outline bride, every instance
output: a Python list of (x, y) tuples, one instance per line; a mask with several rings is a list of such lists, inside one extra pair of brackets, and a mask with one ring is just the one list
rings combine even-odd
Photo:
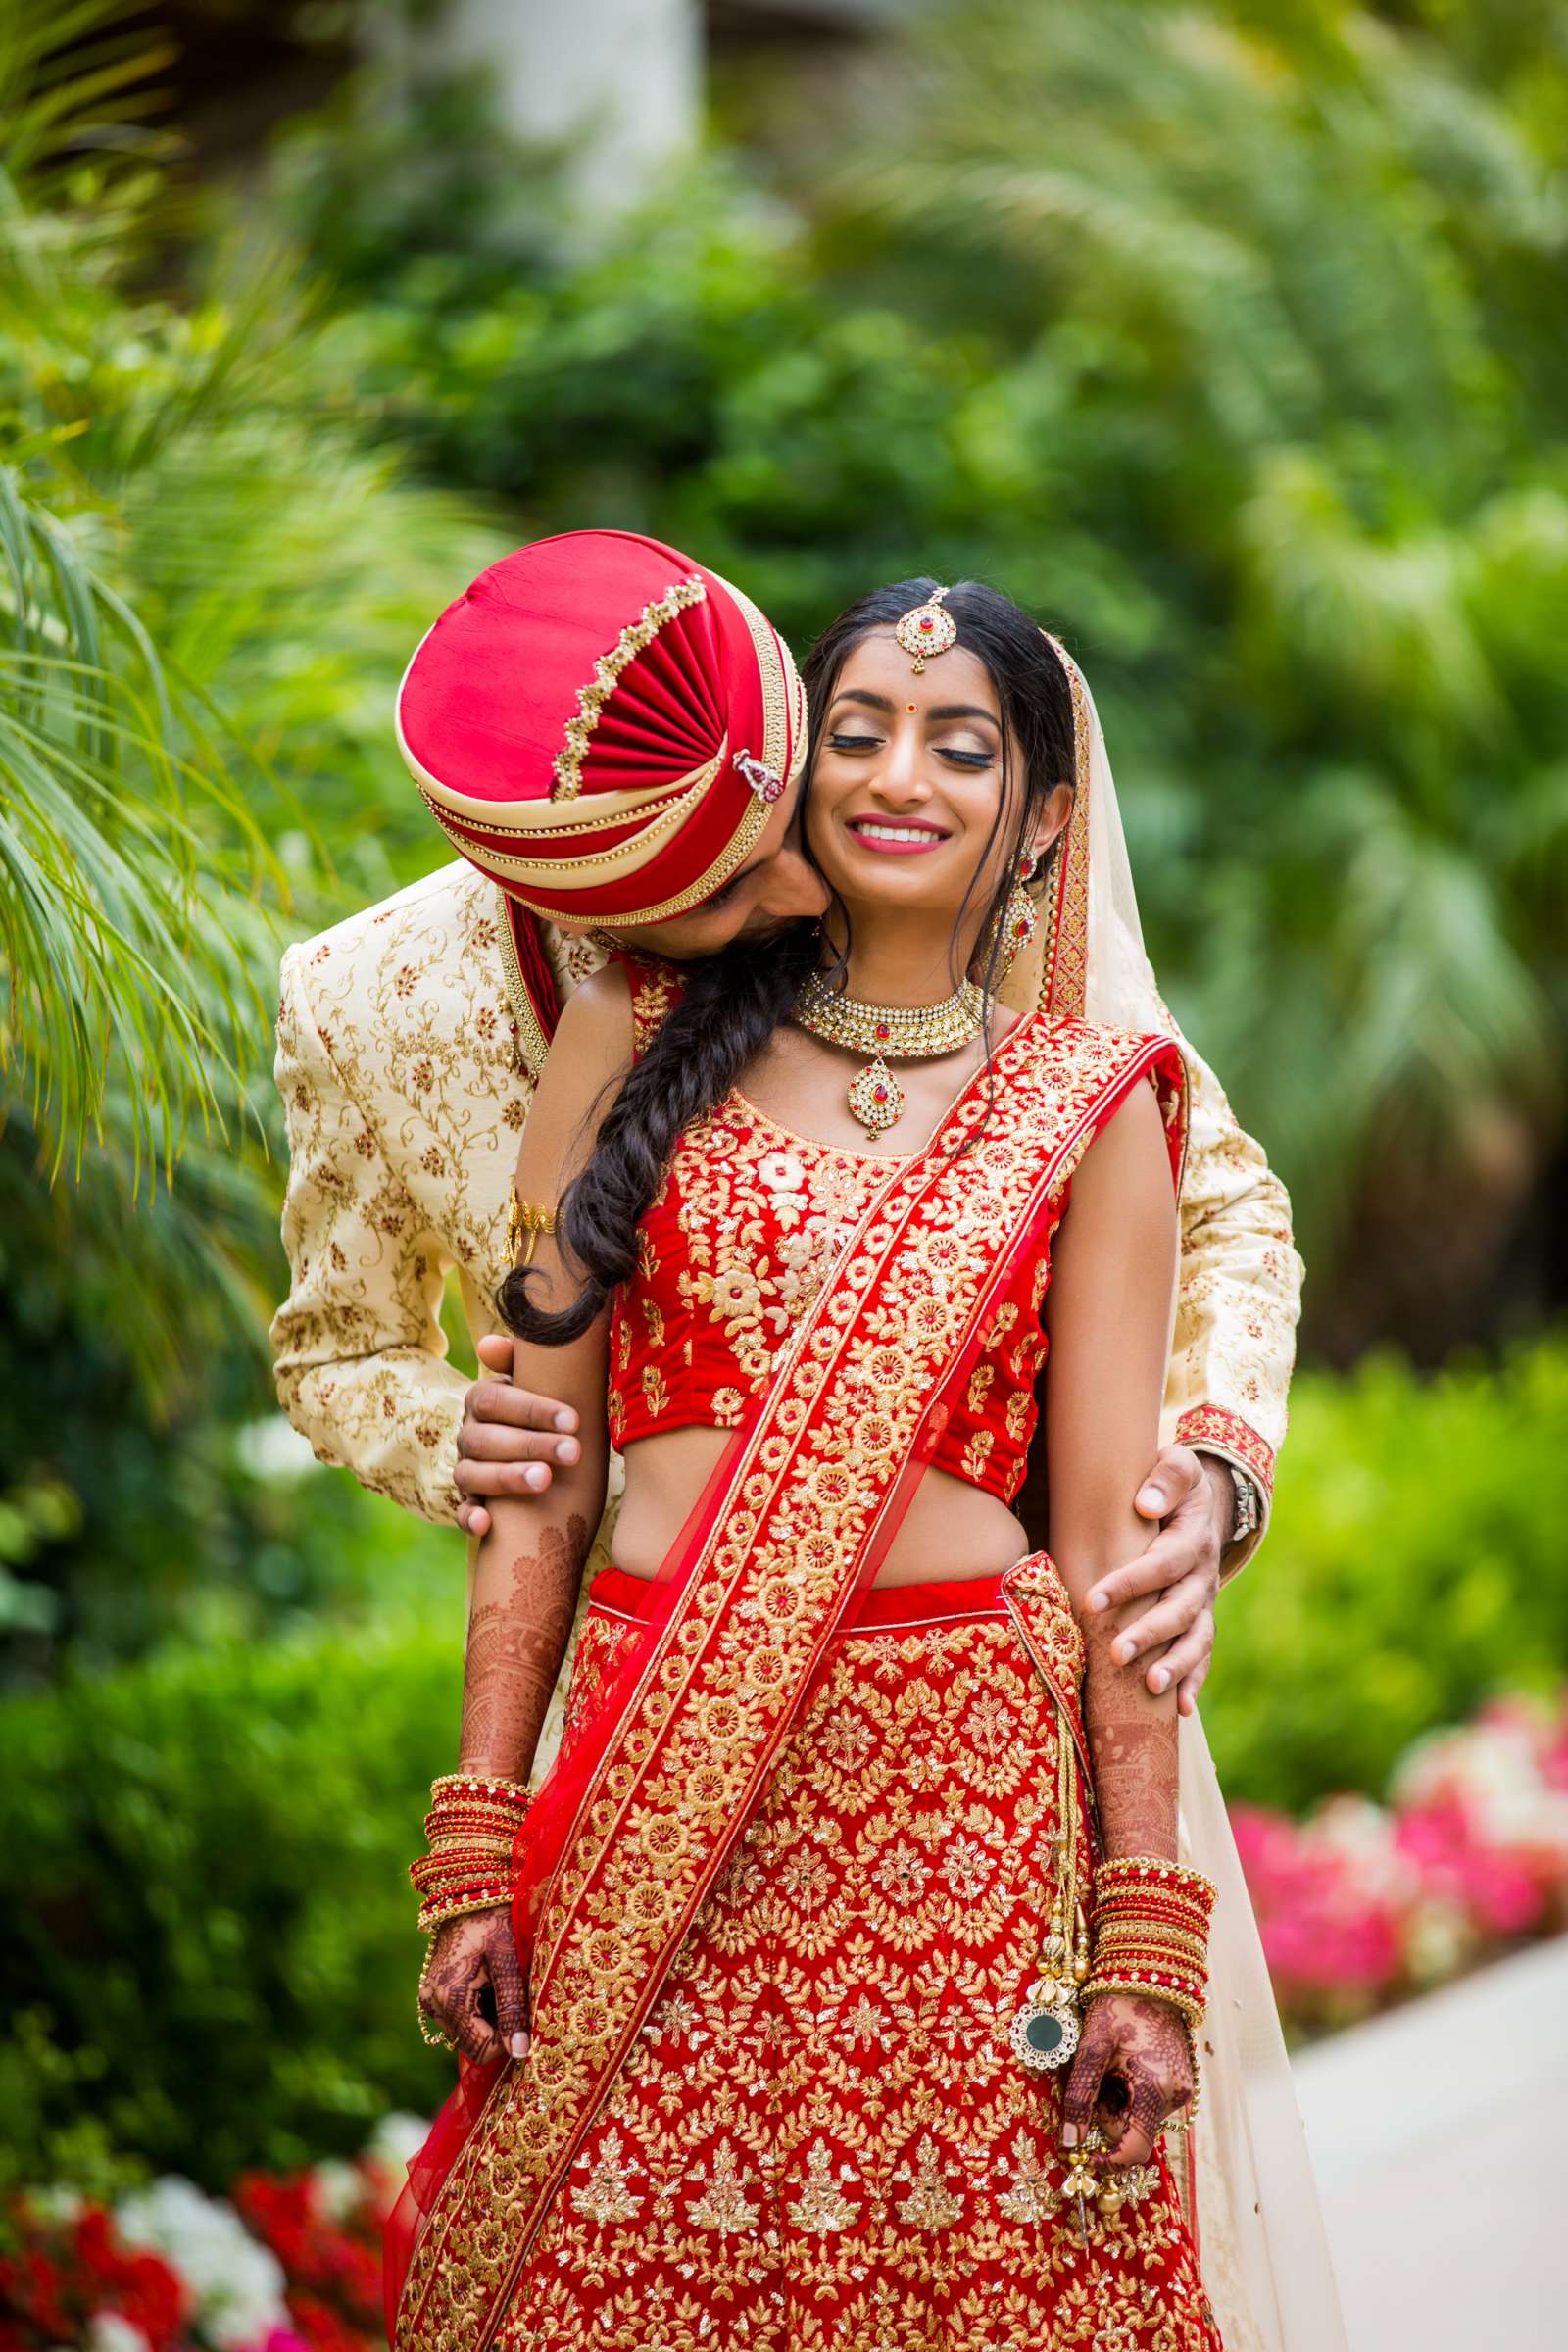
[[(995, 590), (912, 580), (862, 599), (819, 642), (805, 674), (813, 726), (806, 844), (832, 896), (822, 922), (679, 969), (621, 956), (569, 1000), (517, 1156), (514, 1268), (501, 1295), (521, 1381), (577, 1410), (581, 1458), (541, 1495), (497, 1501), (475, 1571), (458, 1770), (436, 1786), (417, 1881), (433, 1932), (420, 2006), (468, 2055), (388, 2242), (398, 2346), (952, 2348), (1328, 2347), (1342, 2340), (1266, 1978), (1200, 1725), (1116, 1654), (1125, 1610), (1089, 1611), (1089, 1588), (1152, 1535), (1126, 1504), (1154, 1449), (1172, 1309), (1186, 1087), (1179, 1050), (1137, 1018), (1152, 1000), (1104, 751), (1085, 682), (1063, 650)], [(612, 1566), (594, 1581), (560, 1757), (536, 1798), (525, 1795), (537, 1717), (510, 1702), (536, 1672), (601, 1510), (612, 1443), (627, 1466)], [(1045, 1500), (1049, 1554), (1016, 1511), (1027, 1477)]]

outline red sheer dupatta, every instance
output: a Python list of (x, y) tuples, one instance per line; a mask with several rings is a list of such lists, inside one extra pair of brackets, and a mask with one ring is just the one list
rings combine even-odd
[(1164, 1040), (1137, 1039), (1038, 1015), (1019, 1023), (997, 1052), (992, 1075), (966, 1088), (923, 1155), (893, 1163), (797, 1331), (763, 1399), (733, 1440), (658, 1578), (650, 1615), (578, 1713), (523, 1832), (514, 1924), (531, 1982), (533, 2043), (525, 2063), (463, 2071), (387, 2232), (389, 2332), (401, 2352), (453, 2339), (483, 2352), (537, 2227), (827, 1662), (834, 1633), (875, 1576), (983, 1340), (993, 1302), (1018, 1251), (1037, 1249), (1084, 1148), (1133, 1085), (1152, 1074), (1168, 1096), (1173, 1165), (1180, 1168), (1184, 1084), (1179, 1055)]

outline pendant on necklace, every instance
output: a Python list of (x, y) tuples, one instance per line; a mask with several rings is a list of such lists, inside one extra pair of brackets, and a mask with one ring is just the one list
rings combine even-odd
[(880, 1135), (896, 1123), (906, 1107), (906, 1097), (883, 1059), (879, 1056), (851, 1083), (848, 1092), (849, 1108), (857, 1120), (870, 1135)]

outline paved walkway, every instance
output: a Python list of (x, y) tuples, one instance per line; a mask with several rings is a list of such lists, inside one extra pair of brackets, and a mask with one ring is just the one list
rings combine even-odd
[(1294, 2068), (1354, 2352), (1565, 2352), (1568, 2331), (1568, 1936), (1530, 1950), (1298, 2054)]

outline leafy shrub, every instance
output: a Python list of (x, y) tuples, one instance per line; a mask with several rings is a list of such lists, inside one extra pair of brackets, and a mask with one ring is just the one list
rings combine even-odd
[(265, 1646), (181, 1647), (99, 1680), (72, 1679), (51, 1695), (13, 1700), (4, 1711), (7, 1769), (0, 1804), (0, 1897), (10, 1924), (0, 1967), (7, 2029), (0, 2063), (13, 2178), (46, 2178), (62, 2156), (61, 2137), (88, 2107), (110, 2145), (222, 2189), (248, 2164), (287, 2170), (326, 2153), (352, 2154), (388, 2104), (430, 2113), (451, 2072), (419, 2039), (414, 2010), (419, 1952), (405, 1866), (416, 1848), (430, 1780), (451, 1763), (458, 1717), (462, 1596), (455, 1581), (449, 1604), (378, 1635), (334, 1633)]
[(1396, 1757), (1420, 1731), (1465, 1720), (1485, 1696), (1509, 1687), (1550, 1691), (1568, 1660), (1568, 1342), (1559, 1336), (1516, 1351), (1496, 1372), (1475, 1363), (1424, 1380), (1391, 1357), (1370, 1359), (1345, 1380), (1306, 1372), (1296, 1382), (1272, 1532), (1259, 1557), (1221, 1598), (1214, 1669), (1200, 1704), (1226, 1795), (1298, 1813), (1338, 1788), (1381, 1794)]

